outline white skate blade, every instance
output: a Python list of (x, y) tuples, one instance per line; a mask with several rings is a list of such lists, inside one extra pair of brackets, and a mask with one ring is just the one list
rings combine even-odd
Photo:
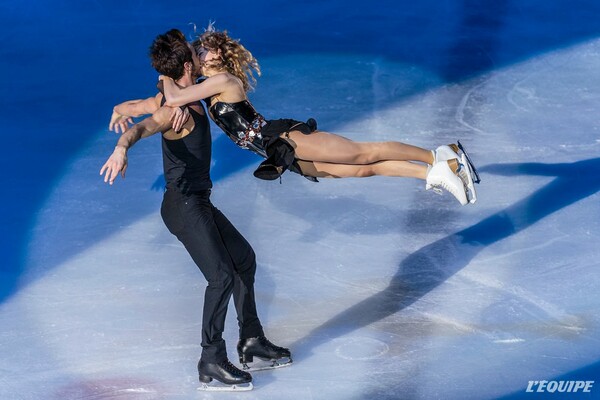
[(467, 181), (465, 182), (467, 191), (467, 198), (470, 204), (474, 204), (477, 200), (477, 196), (476, 191), (474, 186), (473, 173), (471, 166), (466, 157), (465, 153), (461, 153), (461, 162), (462, 166), (466, 169), (464, 176), (465, 176)]
[(250, 365), (246, 363), (242, 365), (242, 370), (249, 372), (253, 372), (267, 370), (276, 369), (285, 367), (289, 366), (294, 362), (291, 358), (286, 361), (276, 360), (262, 360), (258, 362), (254, 362)]
[(223, 384), (217, 381), (213, 380), (211, 384), (201, 383), (201, 386), (197, 388), (198, 391), (231, 392), (238, 392), (249, 391), (253, 389), (253, 385), (251, 382), (242, 384), (237, 384), (231, 385)]

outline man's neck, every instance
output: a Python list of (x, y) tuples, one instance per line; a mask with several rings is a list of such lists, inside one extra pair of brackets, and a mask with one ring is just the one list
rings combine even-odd
[(187, 87), (193, 85), (194, 83), (193, 79), (190, 77), (192, 76), (184, 75), (182, 78), (174, 82), (179, 86), (182, 87)]

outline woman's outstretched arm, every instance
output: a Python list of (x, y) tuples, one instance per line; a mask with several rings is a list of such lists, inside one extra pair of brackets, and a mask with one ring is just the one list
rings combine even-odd
[(158, 78), (164, 82), (164, 92), (166, 100), (166, 105), (174, 107), (205, 99), (218, 94), (222, 93), (227, 90), (234, 81), (235, 78), (226, 73), (221, 73), (210, 77), (198, 84), (184, 88), (180, 88), (171, 78), (162, 75)]

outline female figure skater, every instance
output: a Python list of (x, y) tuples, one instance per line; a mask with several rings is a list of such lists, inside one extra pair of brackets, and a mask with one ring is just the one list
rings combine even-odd
[(378, 175), (398, 177), (411, 177), (426, 180), (426, 188), (441, 193), (441, 189), (447, 190), (463, 205), (475, 200), (474, 193), (469, 193), (470, 168), (459, 154), (456, 145), (441, 146), (432, 151), (399, 142), (356, 142), (341, 136), (319, 130), (314, 119), (303, 122), (290, 119), (267, 120), (257, 112), (247, 98), (247, 93), (256, 81), (254, 73), (260, 74), (260, 67), (251, 53), (237, 41), (228, 36), (227, 31), (217, 31), (211, 26), (191, 44), (200, 58), (201, 74), (206, 78), (198, 84), (182, 88), (170, 78), (161, 75), (159, 79), (163, 82), (166, 106), (181, 106), (205, 98), (212, 119), (239, 147), (250, 149), (266, 159), (253, 174), (260, 179), (277, 179), (287, 168), (312, 180), (328, 177), (366, 177)]

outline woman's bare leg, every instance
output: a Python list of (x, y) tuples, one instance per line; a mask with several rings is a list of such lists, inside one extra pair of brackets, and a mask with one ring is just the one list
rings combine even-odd
[(299, 159), (330, 163), (353, 165), (365, 165), (387, 160), (404, 161), (419, 161), (429, 164), (433, 164), (433, 156), (430, 150), (398, 142), (356, 142), (344, 137), (326, 132), (318, 131), (305, 135), (298, 131), (292, 131), (285, 137), (295, 149), (296, 155)]
[[(427, 179), (434, 189), (439, 190), (444, 189), (451, 193), (462, 205), (466, 205), (468, 201), (466, 190), (463, 182), (457, 174), (459, 168), (458, 159), (452, 159), (445, 162), (441, 162), (432, 167), (431, 172), (440, 167), (435, 173), (430, 182), (429, 177), (428, 167), (424, 165), (405, 161), (382, 161), (366, 165), (356, 165), (303, 161), (298, 161), (299, 166), (304, 174), (319, 178), (337, 178), (360, 177), (368, 177), (378, 175)], [(447, 166), (442, 165), (447, 162)]]
[(409, 177), (421, 179), (426, 179), (427, 171), (427, 167), (422, 164), (418, 164), (406, 161), (395, 161), (382, 161), (366, 165), (337, 164), (321, 162), (299, 161), (298, 162), (304, 174), (320, 178), (336, 178), (359, 177), (367, 177), (379, 175), (381, 176), (404, 177)]

